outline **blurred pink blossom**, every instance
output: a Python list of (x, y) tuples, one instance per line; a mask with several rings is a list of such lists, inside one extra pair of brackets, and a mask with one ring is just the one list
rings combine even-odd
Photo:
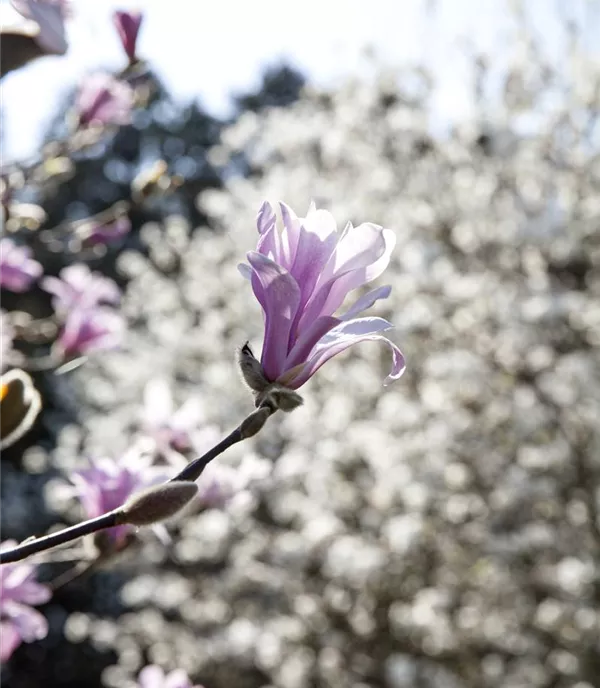
[(125, 326), (125, 320), (121, 314), (98, 304), (118, 304), (122, 294), (115, 282), (99, 273), (93, 272), (84, 264), (76, 264), (64, 268), (60, 273), (60, 278), (49, 276), (43, 279), (42, 288), (53, 295), (53, 307), (63, 321), (56, 345), (60, 352), (66, 357), (72, 357), (100, 349), (112, 348), (120, 344)]
[(75, 264), (60, 270), (60, 277), (46, 276), (41, 282), (42, 288), (54, 296), (52, 303), (54, 309), (59, 313), (67, 313), (76, 308), (92, 308), (102, 303), (106, 303), (115, 305), (119, 303), (121, 298), (121, 292), (115, 282), (99, 273), (93, 272), (84, 264)]
[(44, 51), (50, 54), (62, 55), (66, 53), (68, 45), (65, 30), (65, 20), (69, 15), (69, 9), (70, 3), (66, 0), (10, 0), (12, 6), (18, 13), (37, 26), (31, 35)]
[(133, 89), (125, 82), (119, 80), (107, 73), (98, 73), (87, 76), (83, 82), (76, 100), (76, 110), (79, 117), (79, 124), (83, 127), (90, 126), (123, 125), (129, 123), (134, 99)]
[[(72, 485), (63, 490), (65, 496), (76, 497), (82, 505), (86, 518), (94, 518), (121, 506), (133, 493), (167, 479), (169, 477), (163, 469), (151, 465), (150, 461), (139, 455), (126, 455), (118, 461), (108, 457), (89, 459), (89, 467), (75, 471), (68, 476)], [(117, 545), (122, 542), (132, 527), (128, 525), (121, 525), (107, 530), (106, 532)]]
[(166, 675), (162, 668), (156, 665), (148, 665), (142, 669), (138, 677), (138, 688), (203, 688), (199, 685), (192, 685), (191, 681), (183, 669), (177, 669)]
[(107, 308), (97, 307), (92, 308), (76, 307), (67, 314), (56, 343), (57, 350), (67, 359), (99, 350), (116, 348), (121, 342), (125, 326), (125, 320), (121, 314)]
[(142, 12), (126, 11), (115, 11), (113, 15), (113, 20), (119, 35), (122, 44), (126, 54), (131, 64), (136, 61), (136, 47), (139, 30), (143, 19)]
[(31, 249), (26, 246), (18, 246), (12, 239), (5, 237), (0, 240), (0, 286), (9, 290), (16, 292), (23, 292), (30, 288), (30, 285), (42, 275), (43, 271), (41, 264), (31, 258)]
[[(16, 648), (23, 642), (29, 643), (44, 638), (48, 631), (48, 624), (44, 616), (32, 607), (47, 602), (51, 596), (51, 589), (47, 586), (35, 581), (36, 565), (24, 562), (5, 564), (0, 567), (0, 661), (4, 662), (8, 660)], [(2, 549), (15, 546), (17, 542), (6, 541), (1, 544)]]

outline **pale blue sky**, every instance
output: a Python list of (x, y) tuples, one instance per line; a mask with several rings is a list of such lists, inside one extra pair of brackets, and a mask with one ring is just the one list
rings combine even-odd
[[(435, 99), (436, 112), (445, 122), (467, 117), (472, 110), (468, 97), (471, 76), (467, 51), (468, 44), (492, 56), (499, 69), (506, 66), (515, 55), (507, 50), (516, 25), (507, 9), (511, 0), (304, 0), (300, 3), (281, 0), (219, 0), (215, 2), (196, 0), (144, 0), (136, 5), (145, 11), (138, 52), (149, 60), (178, 99), (200, 98), (205, 106), (218, 113), (226, 113), (231, 92), (256, 85), (261, 68), (285, 56), (318, 83), (328, 84), (346, 74), (366, 72), (364, 53), (369, 46), (385, 62), (398, 65), (426, 63), (434, 70), (439, 84)], [(45, 58), (5, 78), (2, 85), (4, 159), (25, 157), (36, 152), (44, 126), (53, 118), (61, 98), (86, 72), (98, 68), (119, 69), (125, 62), (109, 15), (113, 9), (133, 7), (132, 3), (109, 0), (73, 0), (74, 17), (69, 26), (70, 49), (66, 56)], [(546, 53), (555, 63), (564, 58), (566, 36), (559, 15), (563, 11), (585, 28), (583, 36), (586, 49), (598, 51), (597, 37), (600, 33), (600, 17), (597, 0), (523, 0), (528, 15)]]

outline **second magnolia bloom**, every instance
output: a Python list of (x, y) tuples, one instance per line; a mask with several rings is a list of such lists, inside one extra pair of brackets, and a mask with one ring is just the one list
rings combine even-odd
[(300, 219), (286, 204), (280, 203), (284, 229), (278, 231), (275, 213), (271, 205), (265, 202), (260, 209), (257, 220), (259, 235), (257, 250), (247, 253), (248, 264), (240, 264), (240, 272), (251, 281), (253, 292), (264, 310), (265, 331), (261, 362), (263, 374), (269, 382), (277, 382), (291, 389), (298, 389), (329, 359), (356, 343), (363, 341), (382, 341), (392, 349), (393, 365), (385, 385), (399, 378), (405, 370), (404, 358), (398, 347), (380, 333), (394, 326), (380, 317), (356, 317), (378, 300), (389, 296), (391, 289), (388, 285), (375, 289), (360, 298), (344, 313), (334, 316), (350, 291), (363, 286), (380, 276), (388, 265), (396, 240), (392, 231), (371, 223), (364, 223), (354, 228), (349, 222), (342, 233), (338, 233), (334, 218), (329, 212), (310, 207), (306, 217)]

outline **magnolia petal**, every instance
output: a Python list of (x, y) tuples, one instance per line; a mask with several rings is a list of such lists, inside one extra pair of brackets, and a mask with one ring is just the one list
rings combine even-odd
[(57, 343), (66, 355), (85, 354), (96, 350), (114, 348), (120, 344), (124, 330), (125, 324), (122, 316), (118, 313), (102, 308), (87, 309), (83, 308), (78, 308), (68, 313), (64, 326)]
[(263, 235), (268, 230), (275, 225), (276, 221), (275, 213), (271, 205), (267, 200), (261, 206), (257, 215), (257, 227), (259, 234)]
[(33, 282), (43, 274), (43, 269), (41, 264), (31, 258), (31, 249), (26, 246), (19, 246), (13, 242), (10, 238), (5, 237), (0, 240), (0, 285), (12, 291), (19, 292), (27, 291)]
[(258, 252), (249, 252), (247, 258), (254, 271), (253, 284), (256, 280), (262, 289), (262, 299), (255, 293), (261, 302), (265, 315), (265, 333), (261, 361), (264, 372), (268, 379), (274, 381), (281, 374), (287, 353), (291, 327), (296, 315), (300, 301), (300, 289), (296, 281), (288, 271), (273, 261)]
[[(266, 301), (265, 290), (254, 270), (250, 265), (243, 264), (239, 264), (238, 267), (243, 276), (246, 273), (249, 277), (254, 294), (266, 315)], [(249, 253), (247, 253), (246, 256), (249, 261)]]
[(16, 648), (21, 644), (22, 640), (16, 626), (9, 621), (0, 621), (0, 662), (4, 663), (8, 660)]
[(388, 321), (383, 318), (376, 316), (368, 316), (345, 321), (342, 322), (321, 338), (315, 349), (315, 353), (323, 347), (329, 345), (332, 341), (336, 342), (345, 337), (352, 337), (357, 335), (372, 334), (388, 330), (393, 329), (393, 325)]
[(47, 634), (48, 630), (48, 624), (46, 618), (38, 611), (23, 604), (18, 603), (11, 600), (6, 600), (3, 604), (3, 614), (11, 620), (17, 629), (22, 639), (27, 642), (30, 642), (44, 638)]
[(28, 605), (37, 605), (45, 603), (50, 599), (52, 594), (49, 588), (33, 580), (31, 580), (21, 584), (18, 589), (18, 601)]
[(70, 290), (68, 286), (64, 282), (58, 278), (53, 276), (46, 276), (40, 281), (40, 285), (43, 290), (55, 296), (59, 297), (59, 299), (64, 299), (65, 290)]
[(337, 239), (336, 224), (331, 214), (324, 211), (314, 211), (309, 218), (305, 219), (299, 230), (298, 241), (293, 265), (290, 271), (301, 288), (301, 308), (306, 304), (312, 295), (321, 273), (330, 258), (335, 247)]
[[(339, 275), (339, 279), (334, 283), (325, 306), (326, 311), (330, 308), (337, 309), (350, 291), (372, 281), (380, 276), (388, 266), (392, 253), (396, 243), (396, 237), (393, 231), (385, 228), (381, 228), (381, 237), (384, 246), (383, 251), (376, 260), (370, 263), (365, 262), (362, 266), (347, 270), (343, 273)], [(359, 230), (366, 225), (361, 225), (355, 229)]]
[(354, 344), (364, 341), (381, 341), (385, 343), (392, 349), (393, 359), (392, 370), (384, 382), (384, 386), (399, 378), (405, 370), (405, 360), (399, 348), (384, 336), (375, 333), (389, 329), (393, 327), (389, 322), (381, 318), (360, 318), (351, 321), (343, 322), (324, 336), (316, 346), (312, 355), (302, 368), (299, 374), (287, 385), (292, 389), (297, 389), (311, 378), (321, 366), (334, 356), (342, 352)]
[(366, 268), (364, 277), (366, 278), (363, 284), (370, 282), (379, 277), (385, 270), (388, 266), (390, 261), (391, 255), (396, 245), (397, 241), (396, 234), (391, 230), (387, 228), (382, 228), (382, 234), (385, 246), (384, 251), (380, 257), (372, 264)]
[(284, 203), (279, 203), (284, 226), (281, 234), (282, 250), (279, 261), (282, 266), (289, 270), (294, 261), (300, 232), (300, 220), (292, 209)]
[(11, 291), (16, 292), (24, 292), (30, 287), (32, 280), (23, 270), (15, 268), (14, 266), (4, 265), (3, 264), (0, 276), (0, 282), (2, 286)]
[(272, 206), (266, 201), (261, 207), (257, 216), (257, 227), (260, 235), (257, 246), (257, 251), (278, 263), (280, 262), (281, 250), (281, 239), (276, 226), (276, 217)]
[[(321, 315), (333, 315), (343, 302), (350, 291), (370, 281), (380, 274), (388, 264), (395, 242), (395, 236), (392, 231), (367, 223), (354, 228), (349, 222), (330, 259), (322, 272), (312, 296), (304, 311), (298, 327), (302, 329), (307, 322), (311, 322)], [(345, 260), (344, 256), (348, 257), (354, 240), (359, 249), (353, 257)], [(344, 243), (346, 248), (336, 257), (341, 243)], [(334, 271), (335, 263), (344, 260)]]
[(64, 268), (60, 273), (60, 279), (52, 276), (45, 277), (41, 282), (42, 288), (57, 298), (52, 302), (56, 310), (68, 311), (77, 306), (91, 307), (103, 302), (117, 305), (121, 299), (121, 293), (116, 283), (112, 280), (97, 273), (91, 272), (85, 264), (76, 264)]
[(346, 321), (356, 317), (358, 314), (371, 307), (379, 300), (388, 298), (391, 292), (391, 286), (387, 285), (372, 290), (357, 300), (350, 309), (343, 314), (338, 316), (339, 320)]
[(371, 223), (364, 223), (356, 227), (348, 225), (339, 240), (330, 260), (323, 270), (321, 285), (332, 278), (355, 270), (364, 269), (374, 263), (385, 253), (386, 245), (382, 227)]
[(275, 381), (285, 387), (292, 389), (296, 389), (298, 387), (292, 387), (294, 380), (302, 373), (305, 363), (305, 361), (287, 370)]
[[(21, 565), (12, 567), (6, 567), (0, 568), (3, 593), (6, 594), (6, 591), (16, 589), (30, 580), (34, 580), (35, 576), (35, 566), (25, 562)], [(14, 541), (7, 541), (12, 544), (3, 543), (3, 548), (7, 548), (14, 547), (17, 543)]]
[(241, 275), (246, 279), (250, 281), (252, 277), (253, 271), (251, 267), (248, 264), (244, 263), (240, 263), (237, 267)]
[(264, 233), (266, 234), (261, 235), (257, 243), (257, 252), (262, 254), (280, 264), (279, 256), (281, 255), (281, 238), (275, 225)]
[(298, 365), (306, 361), (310, 353), (320, 340), (329, 332), (340, 323), (339, 319), (329, 316), (319, 317), (305, 329), (298, 338), (287, 357), (285, 361), (284, 369), (288, 371)]
[[(369, 264), (365, 264), (361, 267), (352, 267), (343, 273), (339, 273), (326, 284), (321, 287), (314, 298), (314, 307), (311, 303), (310, 315), (305, 316), (307, 320), (321, 315), (332, 314), (339, 308), (350, 291), (364, 285), (377, 278), (385, 269), (389, 263), (390, 257), (396, 242), (395, 234), (391, 230), (382, 229), (381, 236), (384, 243), (384, 251), (375, 261)], [(367, 258), (366, 251), (362, 258)]]
[(318, 235), (322, 240), (333, 235), (337, 239), (337, 224), (332, 214), (324, 209), (317, 209), (312, 205), (307, 216), (300, 222), (303, 228), (312, 234)]

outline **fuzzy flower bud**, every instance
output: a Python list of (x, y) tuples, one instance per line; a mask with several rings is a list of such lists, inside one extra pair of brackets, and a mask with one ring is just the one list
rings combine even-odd
[(198, 486), (195, 482), (183, 481), (173, 481), (149, 488), (132, 496), (125, 504), (120, 511), (118, 518), (119, 523), (140, 526), (150, 525), (169, 518), (177, 513), (191, 501), (198, 494)]
[(277, 409), (272, 409), (266, 406), (262, 406), (248, 416), (242, 423), (240, 427), (240, 431), (243, 439), (247, 439), (257, 434), (262, 428), (269, 417)]

